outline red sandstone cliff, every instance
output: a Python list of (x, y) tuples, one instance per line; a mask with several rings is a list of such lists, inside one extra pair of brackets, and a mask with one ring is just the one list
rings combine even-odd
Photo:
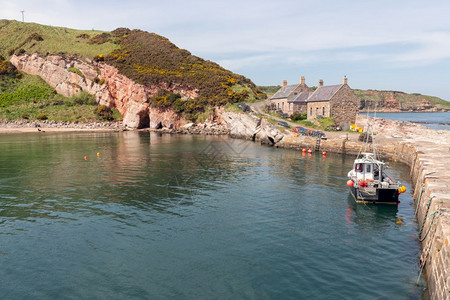
[(151, 107), (148, 99), (157, 93), (160, 88), (179, 94), (185, 99), (198, 97), (196, 91), (187, 89), (177, 86), (167, 86), (155, 85), (148, 87), (137, 83), (125, 76), (120, 74), (116, 68), (109, 65), (88, 60), (83, 61), (73, 57), (66, 58), (54, 55), (43, 58), (34, 53), (33, 55), (12, 56), (10, 61), (18, 70), (34, 75), (38, 75), (60, 94), (69, 97), (83, 91), (95, 96), (97, 102), (101, 105), (105, 105), (111, 108), (117, 108), (123, 117), (123, 124), (131, 128), (139, 128), (146, 127), (155, 128), (159, 127), (178, 128), (186, 124), (186, 120), (171, 110), (163, 110)]

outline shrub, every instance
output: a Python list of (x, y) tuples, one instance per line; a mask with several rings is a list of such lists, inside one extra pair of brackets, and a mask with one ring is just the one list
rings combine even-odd
[(38, 41), (43, 41), (43, 40), (42, 36), (37, 33), (32, 33), (25, 41), (25, 42), (29, 42), (33, 40)]
[(44, 113), (39, 113), (36, 118), (36, 119), (41, 120), (47, 120), (48, 118), (46, 114)]
[(105, 120), (111, 121), (114, 120), (113, 114), (111, 109), (108, 107), (104, 105), (101, 105), (96, 108), (95, 113), (97, 115), (101, 118)]
[(29, 119), (29, 115), (25, 113), (24, 112), (21, 116), (22, 119), (28, 120)]
[(94, 38), (89, 39), (87, 43), (90, 44), (103, 44), (110, 41), (111, 39), (111, 34), (105, 32), (98, 35), (93, 37)]
[(100, 54), (98, 55), (93, 58), (95, 62), (96, 61), (97, 62), (104, 61), (104, 57), (103, 54)]
[(112, 31), (111, 34), (115, 37), (121, 37), (127, 35), (131, 32), (131, 30), (127, 28), (125, 28), (121, 27), (123, 28), (118, 28)]
[(103, 85), (105, 83), (105, 79), (100, 79), (97, 77), (95, 77), (93, 81), (98, 84), (101, 85)]
[(79, 105), (95, 105), (97, 104), (95, 98), (95, 96), (88, 93), (84, 91), (83, 91), (78, 94), (71, 97), (72, 100), (74, 104)]
[(307, 118), (307, 114), (305, 113), (303, 114), (299, 112), (294, 112), (290, 117), (292, 121), (306, 120)]
[(157, 94), (149, 99), (153, 107), (168, 108), (173, 108), (177, 111), (180, 112), (184, 110), (184, 104), (182, 100), (181, 101), (181, 96), (180, 94), (176, 94), (163, 90), (159, 90)]
[(17, 55), (19, 56), (24, 54), (27, 52), (22, 48), (20, 49), (16, 52), (16, 56)]
[(8, 61), (7, 61), (2, 57), (0, 55), (0, 76), (2, 75), (6, 75), (13, 76), (17, 78), (20, 78), (21, 76), (20, 74), (14, 65), (13, 65)]
[(85, 34), (81, 34), (77, 36), (77, 38), (86, 39), (90, 38), (90, 36), (89, 35), (84, 33)]

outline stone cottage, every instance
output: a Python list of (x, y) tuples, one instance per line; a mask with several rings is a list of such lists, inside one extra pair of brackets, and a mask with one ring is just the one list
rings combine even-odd
[(302, 76), (299, 84), (288, 85), (286, 80), (283, 81), (283, 86), (272, 96), (271, 101), (270, 100), (272, 109), (280, 111), (285, 114), (290, 115), (294, 112), (299, 110), (297, 104), (297, 110), (294, 109), (294, 103), (288, 101), (292, 100), (302, 93), (309, 93), (310, 89), (305, 83), (305, 78), (306, 77)]
[(325, 117), (332, 117), (336, 125), (354, 123), (358, 112), (359, 100), (348, 85), (348, 81), (347, 77), (343, 77), (343, 83), (338, 85), (323, 86), (323, 80), (319, 81), (318, 87), (313, 93), (305, 83), (305, 78), (303, 75), (299, 85), (287, 85), (287, 80), (283, 81), (283, 86), (271, 99), (271, 105), (272, 109), (280, 111), (289, 116), (295, 112), (306, 113), (308, 120), (312, 120)]
[(343, 123), (351, 124), (355, 123), (359, 107), (359, 100), (348, 85), (347, 77), (343, 77), (343, 84), (326, 86), (323, 85), (323, 80), (320, 80), (318, 87), (307, 99), (307, 119), (310, 120), (323, 117), (331, 117), (336, 125), (340, 125), (343, 126)]

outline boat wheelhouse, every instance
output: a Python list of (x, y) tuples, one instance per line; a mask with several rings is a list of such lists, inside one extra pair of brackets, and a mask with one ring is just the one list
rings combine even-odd
[(396, 204), (398, 203), (399, 190), (401, 187), (399, 183), (394, 183), (390, 177), (384, 172), (385, 167), (385, 163), (375, 158), (373, 153), (363, 153), (364, 157), (356, 159), (354, 162), (353, 168), (348, 174), (349, 179), (348, 184), (354, 197), (356, 202), (365, 203)]

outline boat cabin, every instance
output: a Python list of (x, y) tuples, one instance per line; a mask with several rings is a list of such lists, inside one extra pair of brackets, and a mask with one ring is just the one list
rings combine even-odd
[(383, 174), (383, 167), (384, 163), (373, 158), (372, 154), (366, 153), (366, 155), (364, 158), (355, 160), (353, 168), (357, 180), (370, 181), (382, 181), (382, 178), (380, 178), (380, 174)]

